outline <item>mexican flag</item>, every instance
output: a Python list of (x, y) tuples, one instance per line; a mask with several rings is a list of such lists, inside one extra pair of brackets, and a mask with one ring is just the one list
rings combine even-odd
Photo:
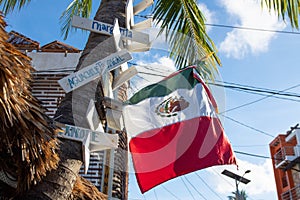
[(155, 84), (145, 87), (134, 95), (128, 102), (123, 111), (125, 125), (128, 135), (131, 136), (129, 146), (138, 183), (142, 193), (143, 193), (160, 184), (175, 177), (215, 165), (236, 164), (236, 160), (230, 144), (225, 134), (219, 119), (216, 114), (216, 103), (208, 88), (201, 79), (195, 67), (188, 67), (188, 68), (172, 74), (163, 80)]

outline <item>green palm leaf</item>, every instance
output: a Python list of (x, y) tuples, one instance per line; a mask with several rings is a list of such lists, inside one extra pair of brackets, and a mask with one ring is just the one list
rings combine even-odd
[(30, 3), (31, 0), (0, 0), (0, 4), (2, 7), (2, 11), (5, 15), (11, 12), (17, 7), (19, 10), (26, 5)]
[[(203, 77), (207, 79), (213, 79), (213, 74), (218, 71), (216, 64), (220, 65), (220, 60), (216, 54), (217, 50), (213, 42), (206, 33), (205, 18), (199, 9), (195, 1), (193, 0), (175, 0), (171, 1), (167, 0), (158, 0), (156, 4), (153, 17), (157, 25), (160, 24), (161, 29), (160, 34), (164, 32), (166, 33), (166, 38), (170, 46), (171, 52), (170, 56), (174, 58), (176, 66), (180, 69), (186, 66), (201, 63), (200, 70)], [(201, 61), (202, 58), (206, 58), (205, 62)]]
[(72, 27), (71, 24), (72, 17), (75, 15), (80, 16), (86, 18), (88, 18), (90, 15), (92, 7), (92, 0), (73, 0), (62, 14), (60, 18), (60, 22), (62, 26), (61, 32), (64, 37), (64, 39), (66, 39)]
[(287, 14), (289, 19), (290, 19), (291, 26), (296, 28), (299, 29), (298, 19), (300, 6), (300, 1), (298, 0), (261, 0), (261, 4), (262, 8), (265, 4), (269, 11), (273, 10), (277, 13), (278, 17), (281, 17), (284, 21), (285, 19), (285, 15)]

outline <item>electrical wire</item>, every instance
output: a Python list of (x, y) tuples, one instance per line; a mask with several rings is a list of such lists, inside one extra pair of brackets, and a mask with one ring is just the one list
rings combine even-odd
[(274, 138), (274, 136), (272, 134), (262, 131), (258, 129), (245, 124), (239, 121), (227, 116), (223, 114), (219, 113), (219, 114), (228, 119), (243, 126), (255, 131), (263, 134), (272, 138)]
[(196, 174), (197, 177), (208, 187), (210, 191), (214, 193), (218, 198), (222, 200), (222, 197), (211, 188), (200, 176), (197, 172), (193, 173)]
[(192, 186), (192, 187), (203, 199), (207, 200), (195, 187), (184, 175), (185, 180)]
[(176, 195), (169, 190), (163, 185), (161, 185), (164, 189), (176, 199), (180, 200)]
[[(223, 113), (232, 111), (243, 107), (248, 106), (261, 101), (266, 99), (270, 97), (272, 97), (276, 94), (273, 94), (266, 96), (262, 98), (258, 99), (254, 101), (249, 102), (233, 108), (227, 110), (222, 112)], [(296, 88), (300, 86), (300, 84), (296, 84), (298, 85), (295, 85), (291, 87), (287, 88), (283, 90), (278, 91), (278, 93), (280, 92), (284, 92), (289, 90), (292, 89)]]
[[(298, 102), (300, 102), (300, 100), (296, 100), (290, 98), (278, 97), (274, 95), (283, 96), (300, 98), (300, 94), (298, 93), (284, 92), (286, 91), (296, 87), (300, 87), (300, 84), (297, 85), (292, 87), (293, 88), (288, 88), (284, 90), (278, 91), (280, 90), (276, 90), (258, 87), (233, 83), (225, 82), (221, 81), (217, 81), (215, 82), (220, 82), (218, 83), (209, 82), (206, 84), (235, 90), (258, 95), (262, 95), (265, 97), (262, 99), (271, 97), (280, 99), (293, 101)], [(159, 74), (152, 73), (146, 72), (139, 72), (139, 73), (148, 75), (153, 76), (167, 77), (167, 76)], [(144, 67), (152, 71), (155, 71), (159, 73), (162, 73), (162, 71), (142, 65)], [(138, 65), (135, 63), (131, 62), (132, 65)], [(228, 110), (223, 112), (227, 112), (233, 110), (231, 109)], [(259, 93), (266, 93), (271, 95), (261, 94)], [(149, 82), (151, 81), (147, 80), (145, 80)], [(219, 83), (221, 83), (223, 84), (219, 84)], [(247, 104), (251, 105), (248, 103), (247, 103)]]
[(248, 153), (239, 151), (234, 151), (235, 153), (249, 156), (260, 158), (268, 159), (272, 159), (272, 158), (268, 156), (264, 156), (255, 154)]
[(180, 177), (182, 181), (187, 189), (189, 193), (192, 197), (194, 200), (196, 200), (194, 196), (190, 190), (182, 177)]
[[(300, 35), (300, 32), (288, 31), (275, 30), (267, 29), (258, 28), (250, 27), (235, 26), (231, 25), (217, 24), (209, 23), (205, 23), (206, 26), (216, 27), (223, 28), (237, 29), (244, 30), (256, 31), (263, 32), (268, 32), (284, 34)], [(148, 19), (149, 18), (153, 18), (153, 16), (151, 15), (135, 15), (135, 16)], [(178, 21), (177, 19), (176, 21)]]
[[(271, 97), (273, 98), (283, 100), (291, 101), (299, 103), (300, 101), (300, 100), (289, 98), (274, 96)], [(256, 92), (246, 91), (238, 90), (238, 91), (247, 93), (252, 94), (263, 96), (265, 97), (269, 95), (265, 94), (261, 94)]]
[(206, 26), (218, 27), (225, 28), (237, 29), (246, 30), (254, 31), (267, 32), (277, 33), (286, 34), (300, 35), (300, 32), (286, 31), (275, 30), (265, 29), (251, 27), (247, 27), (235, 26), (229, 25), (217, 24), (205, 23)]
[(208, 84), (212, 85), (225, 88), (232, 89), (240, 91), (248, 91), (260, 93), (265, 93), (273, 95), (278, 95), (292, 97), (299, 97), (300, 99), (300, 94), (296, 93), (285, 92), (283, 91), (273, 90), (265, 88), (260, 88), (252, 86), (243, 86), (239, 85), (235, 86), (234, 84), (226, 84), (210, 83)]
[(154, 188), (153, 192), (154, 190), (155, 199), (158, 200), (157, 193), (156, 195), (156, 190)]
[(230, 185), (233, 187), (234, 187), (234, 185), (222, 176), (221, 175), (220, 173), (216, 172), (217, 171), (213, 168), (211, 168), (214, 172), (216, 174), (219, 176)]

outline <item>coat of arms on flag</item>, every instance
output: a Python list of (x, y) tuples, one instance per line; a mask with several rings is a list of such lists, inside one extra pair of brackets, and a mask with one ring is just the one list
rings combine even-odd
[(140, 188), (143, 193), (160, 184), (173, 178), (198, 170), (216, 165), (232, 164), (236, 164), (236, 160), (230, 144), (225, 134), (220, 121), (217, 116), (216, 111), (217, 107), (214, 99), (208, 88), (201, 79), (195, 67), (190, 67), (174, 73), (158, 83), (145, 87), (135, 94), (128, 102), (123, 111), (126, 130), (128, 134), (132, 136), (130, 140), (129, 145), (137, 180)]
[(165, 100), (156, 107), (156, 111), (155, 112), (159, 115), (163, 117), (167, 117), (176, 116), (177, 114), (177, 112), (179, 112), (188, 107), (189, 106), (189, 102), (188, 102), (182, 97), (178, 98), (177, 96), (173, 97), (169, 97), (169, 98)]

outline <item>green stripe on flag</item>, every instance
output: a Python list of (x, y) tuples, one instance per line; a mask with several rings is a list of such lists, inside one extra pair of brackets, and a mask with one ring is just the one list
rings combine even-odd
[(148, 86), (142, 89), (130, 98), (127, 102), (129, 104), (136, 104), (148, 98), (155, 97), (162, 97), (167, 95), (173, 92), (178, 89), (190, 89), (194, 87), (195, 85), (199, 83), (199, 81), (193, 77), (193, 69), (195, 69), (191, 67), (180, 72), (175, 75), (171, 75), (165, 79), (157, 83)]

